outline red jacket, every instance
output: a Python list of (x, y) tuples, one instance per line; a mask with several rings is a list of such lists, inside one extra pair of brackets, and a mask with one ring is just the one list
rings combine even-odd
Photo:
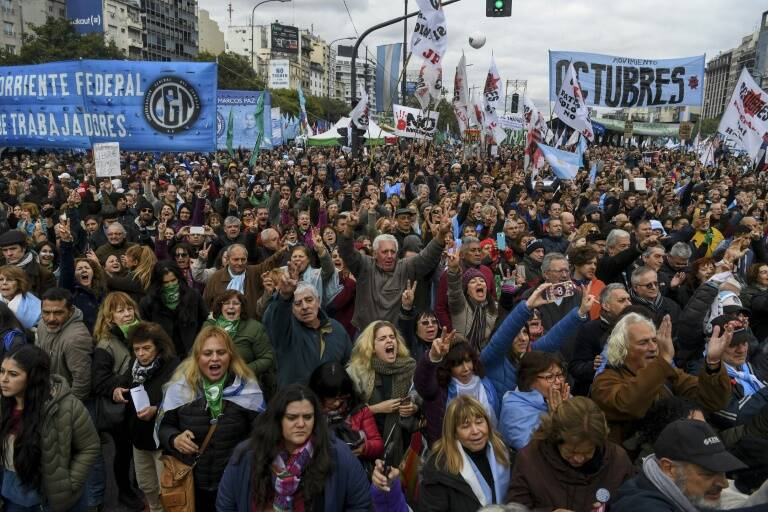
[(365, 435), (365, 441), (363, 451), (361, 455), (362, 458), (373, 460), (382, 455), (384, 450), (384, 442), (379, 432), (373, 415), (368, 406), (364, 406), (356, 412), (349, 416), (348, 421), (349, 426), (352, 430), (359, 431), (363, 431)]

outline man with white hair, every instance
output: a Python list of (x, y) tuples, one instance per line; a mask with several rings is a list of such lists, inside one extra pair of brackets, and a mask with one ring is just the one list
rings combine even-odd
[(112, 222), (106, 229), (106, 236), (108, 243), (102, 245), (96, 249), (95, 254), (103, 263), (109, 256), (114, 255), (119, 258), (124, 255), (127, 249), (135, 245), (134, 243), (127, 241), (127, 231), (123, 225), (119, 222)]
[(654, 401), (676, 395), (696, 401), (709, 413), (725, 407), (731, 395), (731, 383), (725, 367), (721, 362), (721, 357), (731, 338), (731, 331), (721, 332), (718, 326), (707, 344), (706, 361), (696, 377), (672, 366), (675, 351), (672, 339), (672, 324), (669, 317), (665, 317), (658, 331), (650, 320), (636, 313), (629, 313), (620, 320), (613, 329), (607, 343), (607, 365), (604, 371), (597, 375), (592, 385), (591, 396), (604, 412), (610, 428), (610, 439), (620, 444), (634, 433), (637, 419), (643, 418)]
[(629, 290), (630, 296), (633, 304), (643, 306), (647, 308), (653, 312), (655, 325), (660, 325), (664, 316), (669, 315), (673, 326), (673, 337), (676, 336), (679, 322), (681, 314), (681, 310), (677, 303), (662, 294), (660, 289), (659, 282), (656, 270), (648, 266), (640, 266), (633, 271), (631, 275), (631, 286)]
[(305, 282), (298, 283), (297, 276), (290, 276), (283, 274), (278, 285), (278, 293), (274, 294), (263, 316), (263, 321), (276, 354), (278, 366), (278, 386), (283, 387), (296, 382), (306, 384), (313, 370), (322, 364), (335, 361), (345, 365), (350, 356), (352, 344), (344, 327), (337, 321), (328, 317), (321, 307), (321, 299), (315, 287)]
[(398, 242), (394, 236), (385, 234), (377, 236), (373, 242), (374, 257), (361, 255), (354, 247), (354, 233), (360, 217), (356, 214), (350, 212), (345, 231), (338, 236), (338, 252), (357, 282), (354, 315), (351, 323), (360, 330), (364, 329), (371, 321), (386, 320), (397, 323), (401, 302), (401, 295), (409, 280), (414, 281), (435, 270), (439, 263), (445, 244), (444, 240), (451, 228), (451, 221), (446, 215), (441, 220), (438, 234), (417, 256), (397, 260)]
[(650, 242), (651, 238), (647, 238), (642, 242), (633, 244), (630, 233), (622, 229), (614, 229), (610, 231), (606, 240), (606, 254), (597, 262), (596, 276), (606, 284), (615, 283), (628, 284), (625, 273), (631, 267), (633, 263), (649, 245), (654, 245)]

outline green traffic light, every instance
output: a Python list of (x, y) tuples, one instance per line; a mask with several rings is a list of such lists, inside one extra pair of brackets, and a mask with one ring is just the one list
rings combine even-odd
[(498, 9), (502, 9), (504, 5), (504, 1), (502, 0), (496, 0), (495, 3), (495, 8)]

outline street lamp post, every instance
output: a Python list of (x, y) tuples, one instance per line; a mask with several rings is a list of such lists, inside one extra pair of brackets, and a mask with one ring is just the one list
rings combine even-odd
[(352, 36), (346, 37), (338, 38), (330, 42), (328, 46), (329, 50), (328, 75), (328, 97), (330, 98), (332, 97), (331, 92), (332, 77), (331, 70), (331, 63), (330, 61), (332, 52), (332, 48), (333, 44), (339, 41), (350, 40), (355, 40), (357, 37)]
[(277, 2), (286, 3), (292, 0), (262, 0), (253, 7), (250, 20), (251, 32), (251, 67), (254, 68), (254, 21), (255, 11), (257, 7), (266, 3), (271, 2)]

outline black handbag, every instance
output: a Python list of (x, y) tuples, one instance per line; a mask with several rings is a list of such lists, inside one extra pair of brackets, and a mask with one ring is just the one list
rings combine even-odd
[(110, 398), (103, 396), (98, 396), (95, 402), (95, 426), (98, 431), (108, 431), (113, 430), (122, 424), (125, 416), (126, 409), (125, 404), (115, 402)]

